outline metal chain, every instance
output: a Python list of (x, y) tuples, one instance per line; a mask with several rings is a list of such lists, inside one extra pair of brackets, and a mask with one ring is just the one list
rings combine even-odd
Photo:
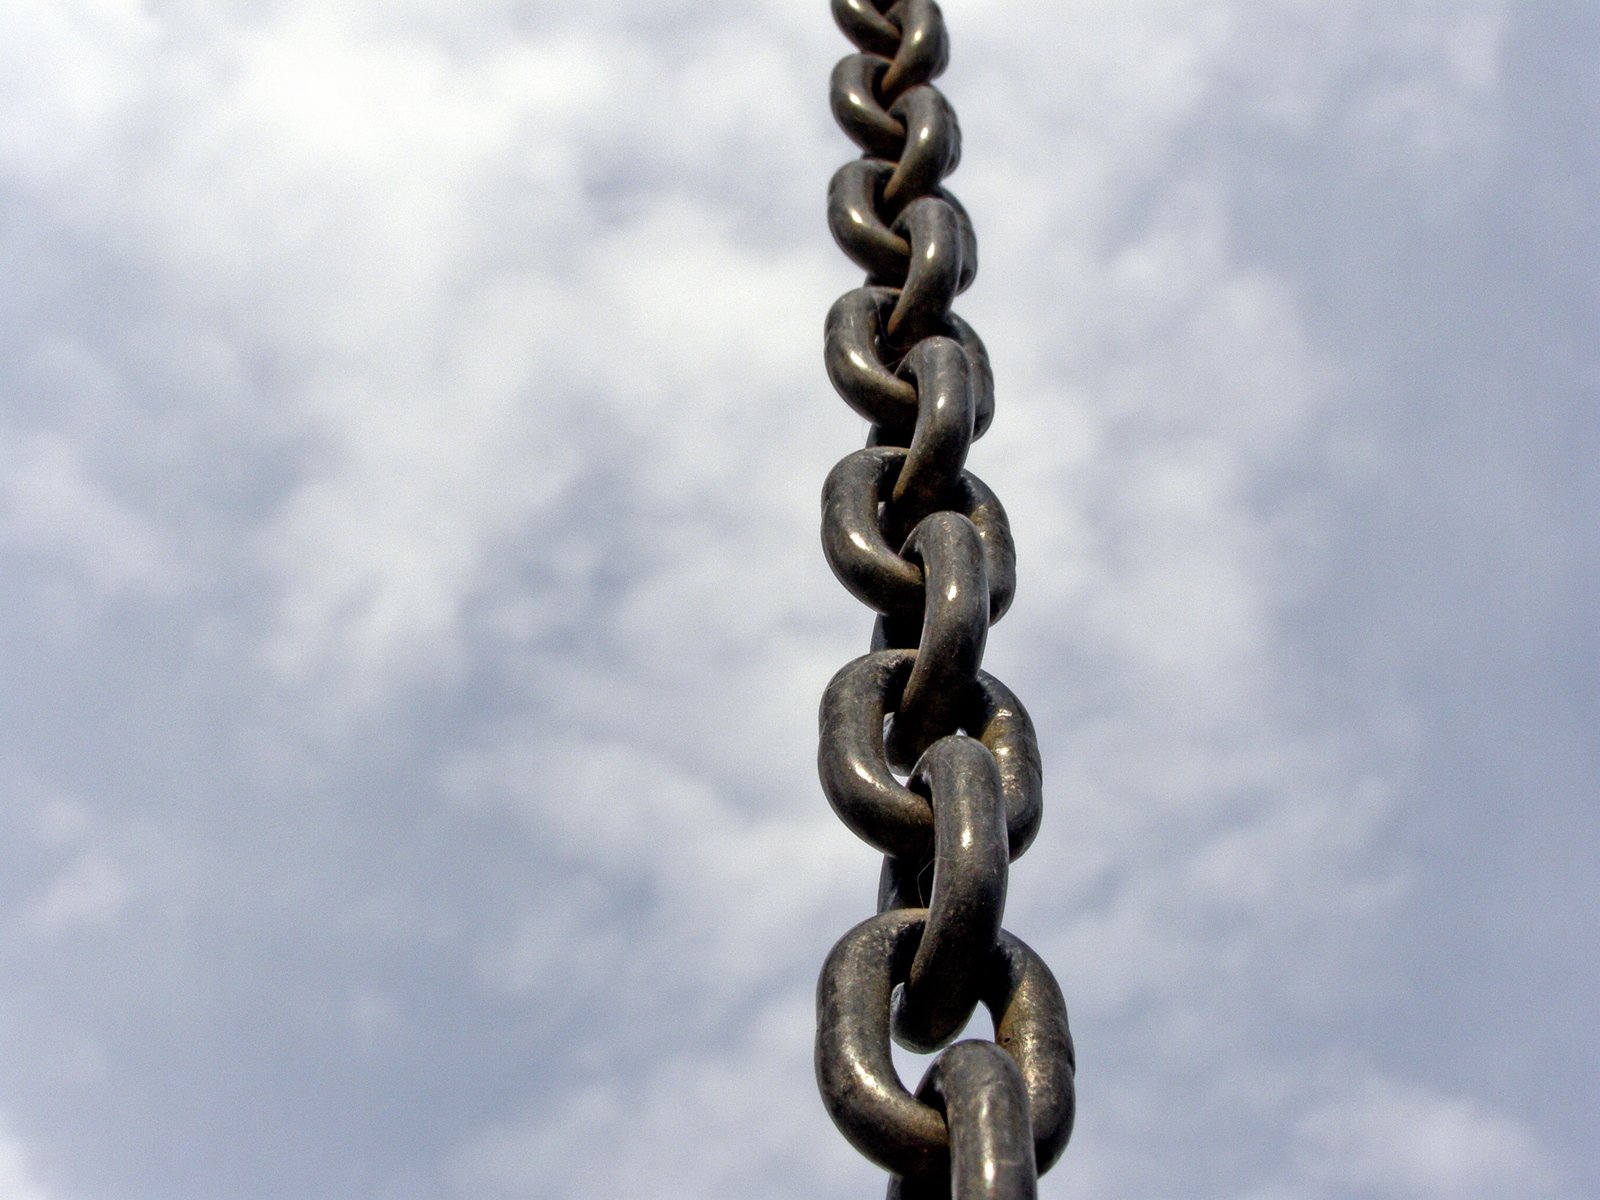
[[(860, 51), (841, 60), (832, 74), (830, 101), (836, 120), (864, 154), (837, 171), (828, 190), (828, 221), (835, 239), (868, 279), (835, 303), (825, 323), (825, 366), (835, 389), (873, 425), (867, 447), (842, 459), (826, 480), (822, 499), (824, 554), (840, 582), (878, 614), (870, 651), (835, 674), (821, 703), (819, 769), (824, 792), (846, 826), (885, 855), (876, 914), (846, 934), (827, 957), (818, 986), (817, 1076), (827, 1111), (852, 1145), (891, 1173), (889, 1200), (1014, 1200), (1036, 1196), (1036, 1177), (1056, 1162), (1070, 1137), (1074, 1113), (1074, 1051), (1062, 992), (1038, 954), (1001, 928), (1009, 863), (1023, 853), (1037, 832), (1041, 811), (1041, 767), (1033, 724), (1015, 694), (980, 667), (989, 628), (1008, 608), (1015, 585), (1015, 555), (1006, 513), (993, 492), (964, 466), (969, 449), (994, 416), (994, 381), (984, 343), (949, 307), (976, 275), (976, 238), (967, 212), (941, 184), (960, 159), (960, 132), (952, 107), (932, 83), (948, 62), (947, 30), (934, 0), (831, 0), (835, 21)], [(891, 1060), (890, 1037), (911, 1050), (940, 1053), (913, 1095), (900, 1081)], [(981, 1002), (993, 1018), (994, 1039), (949, 1045)]]

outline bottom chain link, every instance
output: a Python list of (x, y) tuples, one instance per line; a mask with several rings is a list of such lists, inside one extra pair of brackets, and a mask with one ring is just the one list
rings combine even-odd
[(939, 1055), (918, 1087), (917, 1098), (943, 1112), (949, 1133), (950, 1169), (914, 1177), (894, 1177), (887, 1188), (887, 1200), (1026, 1200), (1037, 1200), (1037, 1174), (1026, 1092), (1018, 1068), (1008, 1054), (994, 1043), (975, 1040), (956, 1043)]
[[(897, 1175), (916, 1178), (951, 1171), (951, 1135), (944, 1113), (908, 1092), (892, 1064), (890, 1027), (893, 990), (906, 980), (927, 924), (927, 909), (897, 909), (866, 919), (839, 940), (825, 962), (817, 991), (816, 1073), (824, 1103), (838, 1128), (863, 1155)], [(1066, 1006), (1057, 983), (1042, 959), (1020, 939), (1002, 931), (982, 972), (982, 1001), (994, 1021), (994, 1042), (1012, 1059), (1022, 1080), (1032, 1130), (1034, 1159), (1041, 1174), (1056, 1162), (1070, 1137), (1075, 1110), (1075, 1057)]]

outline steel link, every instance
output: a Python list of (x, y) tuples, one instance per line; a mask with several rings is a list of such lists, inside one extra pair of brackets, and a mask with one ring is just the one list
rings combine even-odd
[[(927, 921), (926, 909), (900, 909), (867, 918), (839, 940), (824, 963), (817, 992), (818, 1028), (815, 1051), (817, 1076), (824, 1103), (836, 1125), (859, 1151), (883, 1168), (906, 1177), (949, 1169), (949, 1133), (940, 1111), (915, 1098), (898, 1078), (891, 1057), (890, 1008), (894, 987), (904, 982)], [(1003, 931), (983, 969), (981, 1000), (994, 1022), (995, 1041), (1014, 1061), (1024, 1084), (1036, 1158), (1041, 1172), (1055, 1162), (1071, 1133), (1074, 1062), (1065, 1006), (1047, 968), (1030, 947)]]
[[(897, 376), (895, 364), (902, 357), (888, 351), (884, 327), (899, 295), (897, 290), (880, 287), (864, 287), (845, 294), (831, 307), (825, 326), (825, 365), (834, 388), (857, 412), (884, 429), (882, 434), (875, 434), (881, 444), (897, 444), (883, 439), (893, 431), (911, 429), (917, 413), (918, 401), (915, 386)], [(986, 348), (974, 330), (954, 313), (949, 313), (940, 332), (958, 342), (968, 357), (974, 409), (974, 439), (982, 436), (992, 420), (994, 408), (993, 374)]]
[(836, 23), (849, 39), (863, 50), (891, 58), (899, 49), (901, 38), (900, 28), (886, 17), (878, 6), (869, 0), (832, 0), (833, 15)]
[(845, 57), (836, 65), (830, 83), (830, 102), (836, 122), (864, 152), (880, 159), (896, 159), (905, 142), (906, 130), (904, 123), (890, 113), (878, 99), (883, 77), (891, 62), (880, 55), (862, 53)]
[(885, 730), (885, 744), (891, 763), (909, 771), (921, 754), (939, 738), (956, 731), (982, 659), (989, 626), (989, 590), (980, 535), (971, 521), (953, 512), (933, 513), (914, 528), (900, 556), (923, 567), (925, 605), (917, 653), (898, 707)]
[(900, 373), (915, 382), (918, 395), (917, 418), (910, 436), (907, 456), (899, 471), (887, 503), (883, 524), (889, 527), (913, 526), (940, 508), (947, 508), (955, 495), (973, 438), (974, 411), (969, 360), (957, 341), (942, 337), (929, 337), (917, 343), (901, 364)]
[(911, 1178), (895, 1177), (889, 1182), (887, 1200), (951, 1200), (952, 1194), (968, 1200), (1037, 1200), (1036, 1171), (1026, 1093), (1018, 1068), (1008, 1055), (993, 1043), (966, 1040), (951, 1046), (932, 1063), (915, 1096), (944, 1113), (949, 1133), (951, 1163), (949, 1171)]
[[(823, 545), (825, 555), (837, 578), (859, 599), (883, 614), (914, 615), (925, 607), (923, 571), (892, 548), (879, 521), (879, 507), (888, 500), (910, 451), (894, 447), (869, 447), (852, 453), (836, 465), (823, 486)], [(1015, 592), (1015, 551), (1005, 511), (991, 490), (970, 472), (962, 471), (955, 484), (950, 510), (967, 518), (978, 532), (989, 588), (991, 624), (1006, 611)]]
[(882, 86), (885, 97), (894, 97), (907, 88), (932, 81), (946, 69), (949, 57), (947, 30), (938, 6), (931, 0), (902, 0), (887, 11), (888, 20), (899, 32), (898, 44)]
[(1006, 825), (997, 764), (990, 751), (971, 738), (950, 735), (933, 744), (917, 763), (908, 783), (912, 791), (929, 798), (934, 816), (935, 852), (929, 859), (886, 858), (880, 880), (879, 909), (927, 908), (927, 924), (904, 984), (895, 997), (891, 1015), (892, 1036), (906, 1048), (923, 1053), (938, 1049), (962, 1030), (980, 999), (983, 967), (1001, 931), (1009, 862)]
[(864, 158), (847, 163), (836, 172), (829, 186), (827, 210), (830, 229), (837, 244), (855, 264), (868, 273), (869, 279), (904, 279), (914, 252), (911, 243), (879, 215), (882, 191), (892, 171), (892, 164), (878, 159)]
[[(897, 779), (888, 762), (883, 735), (884, 717), (896, 708), (915, 661), (915, 651), (875, 651), (853, 661), (834, 676), (824, 693), (819, 716), (819, 772), (824, 792), (841, 820), (864, 841), (886, 855), (925, 860), (934, 849), (933, 815), (929, 804)], [(1042, 783), (1036, 735), (1027, 713), (1009, 688), (981, 670), (961, 727), (989, 750), (999, 768), (1010, 858), (1019, 858), (1036, 835), (1042, 810)]]
[(968, 271), (963, 260), (966, 241), (958, 213), (949, 203), (937, 196), (926, 195), (910, 202), (893, 224), (892, 232), (904, 238), (911, 248), (902, 288), (884, 328), (891, 345), (907, 345), (938, 333), (956, 295), (972, 280), (976, 269), (975, 260)]
[[(994, 412), (994, 380), (984, 344), (950, 306), (977, 275), (977, 242), (970, 216), (942, 182), (961, 161), (961, 130), (953, 109), (933, 83), (949, 61), (946, 28), (934, 0), (831, 0), (836, 22), (858, 49), (832, 71), (830, 103), (835, 119), (864, 155), (836, 172), (828, 188), (827, 223), (842, 251), (868, 274), (864, 285), (836, 301), (824, 326), (824, 358), (829, 379), (848, 404), (872, 424), (867, 447), (841, 459), (823, 486), (824, 555), (842, 584), (878, 613), (870, 652), (837, 672), (824, 694), (819, 715), (819, 775), (829, 802), (848, 827), (884, 854), (878, 914), (839, 939), (818, 981), (817, 1076), (827, 1110), (852, 1144), (891, 1173), (889, 1200), (1022, 1200), (1065, 1149), (1075, 1113), (1075, 1057), (1062, 992), (1039, 956), (1002, 928), (1009, 869), (1037, 834), (1042, 808), (1042, 776), (1036, 733), (1019, 699), (980, 667), (989, 629), (1006, 612), (1015, 590), (1015, 554), (1008, 520), (998, 498), (964, 467), (973, 442), (987, 430)], [(941, 1052), (913, 1097), (899, 1080), (890, 1058), (890, 1037), (917, 1051), (935, 1052), (961, 1031), (980, 1001), (994, 1018), (994, 1042), (962, 1042)]]
[[(905, 127), (904, 143), (884, 188), (884, 202), (889, 213), (897, 213), (915, 197), (935, 194), (943, 178), (952, 173), (959, 164), (961, 148), (960, 128), (953, 110), (938, 89), (925, 85), (911, 88), (890, 105), (888, 112)], [(885, 74), (885, 82), (894, 71), (892, 64)]]
[(1044, 1173), (1059, 1160), (1070, 1137), (1076, 1113), (1075, 1079), (1076, 1063), (1066, 1004), (1056, 980), (1043, 960), (1021, 940), (1003, 932), (991, 961), (983, 1003), (995, 1018), (995, 1040), (1018, 1064), (1028, 1097), (1038, 1171)]
[[(829, 227), (839, 247), (868, 274), (869, 283), (904, 281), (919, 262), (926, 280), (916, 285), (919, 292), (955, 295), (972, 284), (977, 270), (977, 239), (969, 215), (954, 195), (942, 188), (914, 200), (889, 220), (879, 214), (884, 190), (892, 176), (893, 163), (864, 157), (841, 166), (830, 183), (827, 207)], [(898, 306), (900, 287), (889, 309)]]
[(977, 688), (970, 694), (972, 708), (963, 716), (962, 727), (990, 750), (997, 763), (1005, 805), (1010, 859), (1016, 860), (1028, 849), (1037, 834), (1042, 814), (1042, 766), (1035, 727), (1022, 703), (1004, 683), (986, 672), (979, 672)]
[(894, 220), (891, 231), (902, 231), (910, 249), (910, 261), (902, 265), (898, 278), (907, 279), (907, 286), (919, 260), (936, 263), (936, 271), (955, 275), (949, 286), (951, 297), (967, 289), (976, 279), (978, 260), (976, 233), (966, 209), (948, 189), (937, 188), (907, 204)]

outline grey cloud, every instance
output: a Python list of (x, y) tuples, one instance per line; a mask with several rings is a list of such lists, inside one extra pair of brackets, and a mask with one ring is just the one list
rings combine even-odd
[[(865, 647), (867, 616), (828, 579), (814, 540), (819, 481), (861, 432), (821, 375), (820, 316), (853, 278), (822, 233), (821, 189), (847, 146), (828, 126), (822, 85), (842, 45), (816, 6), (438, 4), (388, 6), (20, 4), (1, 52), (0, 188), (17, 217), (5, 239), (6, 448), (0, 451), (0, 548), (13, 624), (0, 760), (22, 787), (6, 830), (0, 1016), (16, 1034), (0, 1052), (0, 1197), (57, 1198), (852, 1195), (880, 1185), (827, 1127), (809, 1080), (810, 988), (827, 945), (870, 908), (876, 867), (817, 796), (811, 764), (815, 699), (830, 672)], [(1566, 481), (1577, 468), (1530, 431), (1439, 446), (1438, 431), (1485, 418), (1502, 394), (1467, 385), (1550, 347), (1538, 417), (1578, 411), (1559, 298), (1521, 342), (1477, 336), (1486, 312), (1447, 302), (1466, 287), (1532, 300), (1516, 261), (1436, 253), (1452, 233), (1526, 233), (1525, 256), (1583, 246), (1584, 207), (1543, 190), (1539, 239), (1511, 193), (1562, 169), (1562, 145), (1522, 158), (1541, 61), (1512, 6), (948, 3), (957, 54), (947, 83), (969, 141), (954, 187), (975, 214), (985, 265), (962, 310), (987, 338), (999, 372), (1000, 416), (972, 460), (1013, 512), (1023, 564), (1019, 601), (991, 640), (988, 664), (1027, 700), (1043, 735), (1050, 803), (1041, 840), (1015, 871), (1008, 924), (1048, 953), (1072, 1001), (1084, 1067), (1080, 1134), (1044, 1196), (1581, 1196), (1598, 1169), (1583, 1128), (1593, 1070), (1555, 1060), (1593, 1024), (1551, 966), (1584, 942), (1538, 908), (1583, 897), (1593, 869), (1570, 865), (1539, 890), (1534, 849), (1505, 862), (1493, 786), (1458, 788), (1441, 763), (1502, 711), (1483, 696), (1582, 646), (1575, 528), (1527, 457)], [(1582, 703), (1550, 699), (1520, 715), (1508, 783), (1549, 785), (1543, 824), (1582, 841)], [(1456, 904), (1542, 931), (1519, 956), (1493, 942), (1472, 960), (1493, 1003), (1522, 1003), (1496, 971), (1530, 960), (1547, 972), (1549, 1012), (1516, 1011), (1523, 1034), (1484, 1040), (1486, 1004), (1443, 957)], [(1519, 607), (1512, 586), (1461, 557), (1470, 548), (1557, 581)], [(1481, 636), (1510, 606), (1526, 618), (1494, 645)]]

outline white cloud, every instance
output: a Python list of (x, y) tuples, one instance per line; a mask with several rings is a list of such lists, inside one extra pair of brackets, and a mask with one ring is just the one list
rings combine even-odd
[[(837, 895), (851, 884), (831, 814), (816, 804), (796, 818), (757, 817), (698, 769), (626, 742), (587, 741), (572, 730), (551, 739), (514, 740), (469, 754), (452, 768), (449, 787), (458, 799), (491, 817), (497, 809), (518, 817), (548, 866), (526, 912), (504, 941), (488, 939), (481, 956), (490, 985), (535, 995), (607, 993), (646, 1025), (666, 1029), (677, 1017), (661, 1004), (665, 994), (691, 994), (700, 1008), (697, 1023), (738, 1007), (756, 990), (790, 982), (810, 965), (786, 930), (814, 928), (819, 915), (838, 917)], [(866, 898), (872, 891), (870, 877), (853, 890)]]
[(1551, 1160), (1532, 1130), (1470, 1097), (1450, 1094), (1376, 1075), (1356, 1079), (1348, 1092), (1307, 1113), (1298, 1124), (1295, 1151), (1300, 1168), (1320, 1196), (1343, 1196), (1358, 1188), (1364, 1195), (1409, 1200), (1474, 1198), (1478, 1200), (1529, 1200), (1561, 1194)]
[(8, 1131), (4, 1123), (0, 1121), (0, 1200), (52, 1200), (52, 1196), (34, 1176), (25, 1145)]
[[(751, 394), (811, 366), (820, 247), (773, 266), (767, 246), (715, 207), (771, 127), (807, 131), (820, 148), (824, 118), (803, 108), (803, 88), (772, 85), (797, 67), (768, 29), (754, 49), (729, 30), (671, 62), (636, 30), (582, 27), (531, 33), (509, 14), (482, 13), (513, 30), (488, 53), (456, 57), (409, 25), (301, 3), (216, 22), (177, 8), (154, 18), (131, 7), (92, 44), (105, 63), (86, 73), (106, 80), (96, 103), (61, 100), (75, 115), (48, 144), (20, 135), (5, 145), (8, 168), (37, 187), (81, 235), (101, 239), (163, 282), (156, 299), (175, 308), (169, 326), (214, 331), (272, 374), (249, 419), (275, 446), (292, 445), (300, 462), (268, 521), (244, 534), (272, 588), (263, 661), (323, 718), (377, 704), (414, 680), (454, 676), (461, 670), (467, 605), (486, 596), (513, 556), (537, 564), (579, 460), (601, 468), (599, 450), (620, 433), (656, 442), (681, 430), (674, 457), (610, 443), (638, 469), (670, 461), (673, 489), (691, 461), (741, 479), (739, 434), (763, 435)], [(30, 57), (73, 67), (34, 82), (43, 96), (66, 91), (79, 62), (63, 32), (98, 16), (35, 13)], [(718, 409), (685, 422), (687, 394)], [(799, 303), (796, 272), (810, 272), (813, 302)], [(703, 103), (708, 77), (724, 92), (720, 104)], [(757, 307), (777, 317), (749, 335)], [(680, 178), (659, 189), (638, 173)], [(12, 108), (19, 132), (35, 112)], [(210, 403), (202, 378), (190, 403)]]
[(42, 554), (53, 564), (104, 593), (169, 594), (178, 583), (178, 565), (166, 545), (162, 530), (116, 497), (94, 479), (76, 443), (53, 432), (21, 437), (13, 431), (0, 430), (0, 546)]
[(130, 881), (120, 866), (101, 854), (90, 852), (76, 858), (24, 913), (23, 923), (42, 937), (52, 940), (77, 928), (102, 928), (113, 924), (124, 909), (129, 899)]
[(106, 806), (25, 780), (12, 779), (10, 793), (14, 893), (0, 912), (4, 943), (13, 953), (29, 944), (58, 948), (73, 938), (95, 938), (116, 933), (139, 902), (160, 890), (169, 897), (180, 888), (185, 872), (179, 853), (143, 813), (130, 820), (119, 813), (109, 819)]
[(123, 116), (130, 95), (136, 88), (141, 60), (150, 54), (160, 30), (140, 0), (18, 0), (7, 7), (7, 36), (0, 48), (0, 71), (9, 84), (0, 101), (0, 158), (9, 176), (33, 187), (60, 186), (81, 164), (82, 158)]
[(793, 1080), (810, 1074), (811, 1008), (803, 999), (767, 1006), (741, 1032), (730, 1031), (693, 1051), (654, 1062), (643, 1075), (597, 1081), (559, 1098), (545, 1097), (528, 1117), (494, 1127), (458, 1152), (450, 1175), (456, 1196), (560, 1198), (573, 1195), (691, 1198), (718, 1195), (758, 1195), (776, 1200), (824, 1195), (844, 1197), (881, 1185), (874, 1169), (856, 1157), (829, 1127), (807, 1088), (797, 1088)]

